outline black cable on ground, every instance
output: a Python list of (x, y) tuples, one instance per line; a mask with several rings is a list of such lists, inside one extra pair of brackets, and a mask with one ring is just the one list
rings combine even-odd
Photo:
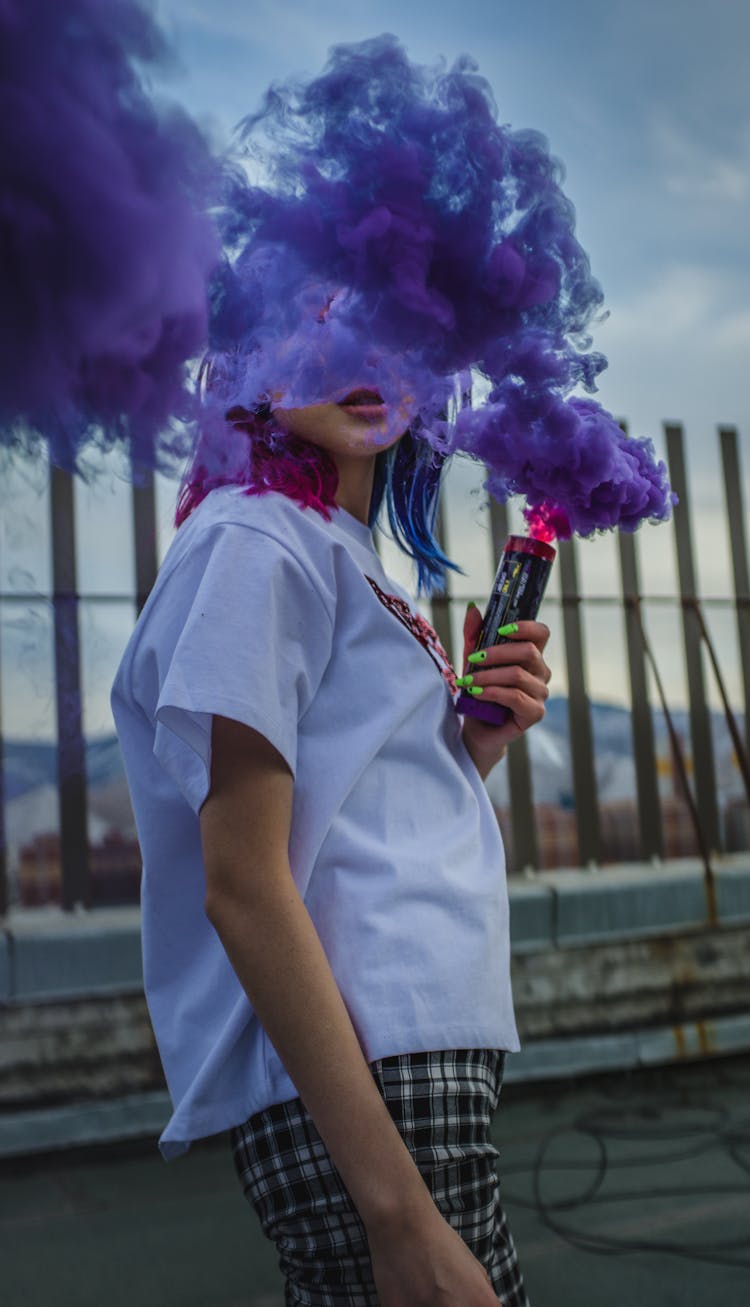
[[(576, 1115), (572, 1123), (552, 1129), (541, 1139), (532, 1163), (501, 1165), (503, 1203), (512, 1209), (513, 1205), (535, 1210), (545, 1226), (574, 1248), (603, 1255), (619, 1255), (637, 1252), (670, 1254), (688, 1259), (750, 1269), (750, 1116), (734, 1120), (731, 1111), (705, 1094), (692, 1075), (690, 1086), (684, 1086), (671, 1067), (672, 1084), (668, 1089), (652, 1085), (600, 1088), (607, 1101), (602, 1107)], [(739, 1238), (706, 1241), (693, 1239), (684, 1242), (656, 1239), (627, 1239), (614, 1232), (594, 1232), (560, 1219), (557, 1213), (571, 1214), (585, 1206), (638, 1200), (644, 1205), (654, 1199), (682, 1204), (687, 1197), (709, 1197), (736, 1193), (748, 1197), (746, 1234)], [(661, 1185), (641, 1191), (628, 1189), (601, 1192), (608, 1178), (617, 1171), (662, 1167), (718, 1152), (742, 1173), (742, 1178), (735, 1183)], [(595, 1146), (596, 1156), (589, 1162), (578, 1156), (551, 1162), (547, 1157), (554, 1142), (574, 1131)], [(572, 1195), (552, 1200), (545, 1199), (543, 1179), (552, 1172), (582, 1173), (582, 1188)], [(713, 1079), (729, 1088), (750, 1089), (750, 1079), (711, 1064)], [(607, 1139), (643, 1144), (636, 1157), (612, 1159)], [(506, 1177), (531, 1173), (532, 1199), (510, 1191), (505, 1184)], [(651, 1150), (648, 1146), (686, 1140), (687, 1148)], [(691, 1114), (687, 1121), (678, 1119), (686, 1110)]]

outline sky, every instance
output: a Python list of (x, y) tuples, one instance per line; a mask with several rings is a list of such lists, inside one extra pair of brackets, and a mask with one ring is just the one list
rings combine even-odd
[[(256, 107), (270, 81), (319, 73), (331, 46), (392, 31), (420, 63), (471, 53), (493, 88), (501, 122), (542, 131), (565, 166), (564, 189), (576, 208), (576, 234), (604, 291), (608, 319), (594, 328), (593, 346), (610, 359), (594, 397), (627, 423), (631, 435), (652, 437), (659, 456), (666, 458), (663, 423), (683, 422), (700, 594), (717, 597), (732, 594), (717, 425), (735, 425), (739, 432), (746, 501), (750, 499), (750, 390), (746, 382), (750, 357), (750, 94), (747, 70), (750, 12), (746, 0), (627, 0), (526, 0), (523, 5), (502, 0), (411, 0), (320, 0), (157, 0), (154, 11), (173, 42), (176, 57), (153, 84), (157, 93), (182, 103), (219, 145), (228, 143), (235, 123)], [(50, 604), (5, 603), (2, 608), (2, 718), (6, 734), (47, 734), (52, 720)], [(95, 488), (77, 484), (79, 592), (127, 596), (133, 587), (130, 509), (124, 468), (113, 455)], [(2, 491), (1, 590), (47, 592), (50, 571), (45, 470), (21, 470)], [(495, 570), (480, 468), (466, 458), (453, 460), (444, 493), (450, 554), (467, 572), (453, 581), (454, 594), (484, 604)], [(133, 622), (132, 604), (122, 600), (82, 606), (86, 728), (92, 734), (110, 732), (109, 685)], [(592, 606), (585, 614), (590, 695), (627, 703), (622, 641), (612, 639), (614, 609)], [(674, 594), (676, 574), (672, 525), (645, 526), (636, 535), (644, 592)], [(653, 606), (653, 639), (676, 706), (687, 700), (677, 610)], [(580, 544), (579, 561), (584, 595), (614, 594), (618, 583), (615, 538), (598, 536)], [(733, 699), (739, 703), (739, 673), (732, 613), (717, 605), (708, 610)], [(555, 568), (543, 618), (553, 631), (545, 656), (553, 669), (552, 694), (567, 690)], [(163, 557), (172, 535), (175, 484), (158, 477), (159, 555)], [(386, 539), (382, 557), (392, 576), (414, 592), (412, 564)], [(454, 632), (460, 633), (465, 603), (455, 605)], [(511, 504), (511, 523), (521, 527), (520, 505)]]
[(588, 253), (612, 316), (598, 328), (595, 343), (611, 360), (599, 383), (601, 402), (632, 419), (635, 434), (655, 434), (661, 420), (692, 420), (696, 457), (700, 459), (698, 431), (722, 422), (746, 423), (750, 401), (742, 372), (750, 349), (750, 266), (746, 236), (750, 214), (750, 100), (747, 71), (750, 8), (737, 0), (697, 3), (692, 0), (556, 1), (467, 0), (463, 3), (313, 2), (218, 0), (162, 0), (156, 8), (180, 53), (183, 67), (165, 83), (218, 138), (227, 139), (232, 126), (255, 106), (270, 80), (318, 72), (331, 45), (393, 31), (419, 62), (472, 53), (494, 90), (501, 121), (542, 131), (566, 169), (565, 188), (577, 211), (577, 236)]

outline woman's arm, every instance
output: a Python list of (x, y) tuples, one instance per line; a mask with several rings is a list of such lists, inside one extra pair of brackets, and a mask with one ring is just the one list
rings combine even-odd
[(262, 735), (234, 720), (213, 716), (211, 790), (199, 813), (207, 884), (206, 911), (256, 1013), (303, 1100), (368, 1230), (400, 1224), (403, 1219), (434, 1208), (434, 1201), (390, 1115), (369, 1068), (315, 927), (294, 883), (288, 858), (293, 779), (285, 761)]
[(368, 1065), (318, 935), (294, 883), (288, 858), (293, 780), (285, 761), (262, 735), (234, 720), (213, 716), (211, 789), (199, 813), (207, 882), (206, 911), (259, 1018), (298, 1091), (365, 1225), (378, 1299), (383, 1307), (432, 1307), (438, 1298), (447, 1307), (491, 1307), (498, 1302), (485, 1269), (439, 1210), (389, 1112)]

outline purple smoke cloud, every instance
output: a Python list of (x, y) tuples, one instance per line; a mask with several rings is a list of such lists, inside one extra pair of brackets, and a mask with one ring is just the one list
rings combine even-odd
[(627, 437), (612, 416), (594, 400), (575, 397), (566, 400), (551, 394), (533, 404), (519, 387), (508, 391), (504, 402), (491, 403), (484, 412), (464, 411), (457, 416), (458, 442), (478, 459), (490, 462), (484, 451), (491, 451), (494, 468), (486, 483), (488, 491), (501, 502), (517, 492), (525, 496), (527, 507), (523, 510), (534, 535), (543, 538), (569, 538), (573, 532), (584, 537), (616, 527), (632, 533), (645, 518), (655, 523), (668, 518), (671, 501), (665, 463), (655, 462), (652, 441)]
[[(591, 394), (608, 360), (590, 349), (589, 327), (604, 297), (574, 232), (576, 211), (560, 187), (565, 170), (540, 132), (500, 125), (491, 90), (468, 55), (432, 69), (413, 64), (395, 37), (387, 34), (361, 43), (334, 47), (321, 77), (271, 86), (258, 110), (239, 126), (250, 169), (236, 169), (229, 180), (221, 222), (227, 256), (213, 284), (210, 339), (213, 380), (205, 399), (217, 416), (235, 403), (251, 409), (264, 400), (287, 408), (339, 399), (358, 384), (378, 388), (389, 406), (389, 436), (407, 426), (444, 454), (462, 450), (488, 464), (487, 489), (501, 500), (516, 492), (526, 496), (536, 527), (565, 536), (666, 519), (675, 500), (649, 440), (628, 441), (611, 415), (595, 402), (566, 397), (579, 384)], [(490, 401), (451, 418), (447, 409), (472, 372), (483, 376)]]
[[(501, 125), (489, 85), (469, 56), (430, 69), (413, 63), (391, 34), (333, 49), (321, 76), (273, 86), (241, 125), (233, 153), (215, 160), (198, 128), (179, 108), (156, 108), (135, 69), (162, 59), (166, 42), (138, 0), (0, 0), (0, 154), (6, 186), (0, 205), (0, 264), (5, 292), (0, 310), (0, 433), (11, 450), (46, 439), (51, 462), (84, 475), (83, 446), (125, 444), (134, 462), (171, 474), (200, 440), (207, 462), (224, 468), (234, 431), (224, 416), (233, 407), (294, 406), (336, 400), (362, 384), (379, 389), (388, 406), (388, 436), (407, 429), (444, 454), (462, 451), (488, 465), (487, 489), (499, 499), (522, 493), (538, 527), (562, 536), (666, 519), (674, 499), (650, 440), (627, 440), (610, 414), (595, 402), (569, 396), (578, 384), (591, 394), (608, 360), (591, 349), (590, 329), (604, 298), (575, 234), (575, 210), (561, 188), (565, 170), (540, 132)], [(473, 376), (483, 378), (486, 404), (455, 411)], [(207, 347), (204, 389), (194, 388), (190, 366)]]
[(0, 309), (0, 424), (6, 446), (25, 449), (44, 435), (52, 463), (82, 473), (80, 452), (87, 439), (106, 447), (118, 440), (128, 443), (135, 461), (159, 466), (158, 437), (169, 450), (169, 422), (195, 415), (194, 395), (185, 364), (204, 349), (207, 338), (207, 280), (221, 253), (218, 237), (204, 207), (217, 168), (196, 125), (178, 107), (157, 108), (146, 93), (132, 61), (153, 66), (167, 51), (158, 28), (136, 0), (5, 0), (0, 9), (0, 155), (4, 185), (0, 208), (0, 268), (4, 292)]

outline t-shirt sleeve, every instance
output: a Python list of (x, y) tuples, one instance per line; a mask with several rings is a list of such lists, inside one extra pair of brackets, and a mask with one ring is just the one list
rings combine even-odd
[(161, 650), (158, 700), (155, 711), (154, 754), (197, 815), (210, 789), (212, 715), (216, 714), (240, 721), (266, 736), (296, 775), (298, 727), (320, 684), (331, 656), (333, 621), (318, 581), (290, 550), (269, 534), (233, 522), (213, 525), (207, 539), (196, 544), (193, 558), (189, 552), (166, 581), (179, 608), (176, 642), (171, 650)]

